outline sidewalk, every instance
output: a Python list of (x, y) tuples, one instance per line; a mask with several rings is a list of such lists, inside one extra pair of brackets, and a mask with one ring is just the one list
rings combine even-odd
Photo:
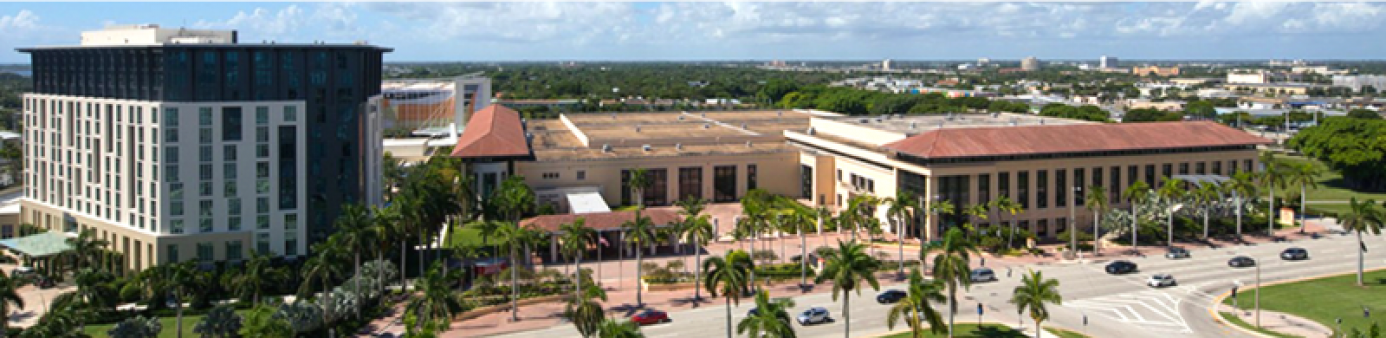
[[(1314, 321), (1288, 314), (1273, 311), (1261, 310), (1261, 328), (1271, 331), (1299, 337), (1328, 337), (1334, 334), (1334, 330)], [(1237, 310), (1228, 305), (1219, 304), (1216, 311), (1220, 313), (1232, 313), (1248, 324), (1255, 325), (1255, 311), (1243, 310)], [(1236, 324), (1226, 323), (1231, 326), (1236, 326)], [(1245, 330), (1246, 328), (1238, 327)]]

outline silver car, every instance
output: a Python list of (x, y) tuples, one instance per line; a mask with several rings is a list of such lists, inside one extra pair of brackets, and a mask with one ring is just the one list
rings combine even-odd
[(971, 281), (976, 282), (983, 282), (996, 281), (997, 278), (993, 270), (986, 268), (979, 268), (971, 271), (970, 277)]
[(827, 322), (831, 320), (829, 312), (826, 308), (820, 307), (813, 307), (799, 314), (796, 319), (802, 325), (817, 324)]
[(1177, 285), (1177, 282), (1173, 276), (1169, 274), (1156, 274), (1149, 279), (1147, 283), (1148, 286), (1157, 288), (1169, 286), (1173, 286)]

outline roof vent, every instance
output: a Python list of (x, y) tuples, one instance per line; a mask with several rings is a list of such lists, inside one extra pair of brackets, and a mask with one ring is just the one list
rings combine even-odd
[(652, 149), (651, 145), (647, 144), (643, 144), (642, 147), (643, 151), (648, 152), (652, 150)]
[(866, 124), (864, 123), (869, 123), (869, 119), (863, 118), (861, 119), (859, 119), (859, 123)]
[(681, 151), (682, 149), (682, 144), (680, 143), (676, 143), (675, 145), (675, 149)]
[(612, 120), (615, 120), (617, 118), (616, 113), (611, 113), (610, 116)]
[(1045, 124), (1045, 120), (1043, 119), (1039, 119), (1039, 123), (1040, 125), (1044, 125)]
[(938, 124), (938, 128), (943, 130), (945, 122), (943, 121), (939, 121)]
[(710, 127), (710, 123), (704, 123), (703, 125), (703, 129), (709, 129)]
[(878, 117), (874, 120), (878, 123), (880, 123), (884, 120), (882, 118)]
[(777, 116), (783, 116), (784, 114), (784, 112), (782, 111), (778, 111), (777, 114)]
[(700, 117), (706, 118), (706, 112), (701, 112), (700, 115)]
[(753, 146), (753, 142), (751, 141), (747, 141), (746, 144), (747, 147), (751, 147)]
[(608, 153), (612, 151), (612, 149), (611, 145), (607, 144), (603, 144), (601, 149), (603, 153)]
[(998, 118), (1000, 113), (998, 112), (992, 112), (991, 115), (992, 118)]
[(747, 128), (747, 124), (746, 123), (742, 123), (740, 126), (741, 129), (745, 129)]
[(816, 133), (816, 132), (815, 128), (811, 126), (806, 130), (806, 134), (809, 135), (815, 135)]
[(1015, 126), (1018, 125), (1018, 119), (1016, 118), (1012, 118), (1010, 121), (1009, 125), (1011, 126)]
[(685, 120), (685, 116), (683, 115), (679, 115), (677, 118), (678, 121), (683, 121)]
[(636, 125), (635, 128), (635, 132), (640, 133), (641, 131), (641, 127), (640, 125)]
[(916, 121), (912, 121), (911, 123), (910, 121), (910, 129), (917, 129), (917, 123)]

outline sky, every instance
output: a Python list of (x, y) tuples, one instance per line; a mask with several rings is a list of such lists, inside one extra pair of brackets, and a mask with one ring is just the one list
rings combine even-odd
[(27, 55), (13, 51), (17, 47), (78, 44), (81, 31), (100, 29), (110, 24), (153, 23), (161, 26), (239, 30), (241, 41), (313, 42), (317, 40), (345, 43), (361, 40), (395, 49), (385, 61), (551, 61), (560, 60), (669, 61), (694, 60), (922, 60), (1017, 59), (1032, 55), (1041, 59), (1094, 60), (1104, 54), (1126, 59), (1382, 59), (1386, 52), (1386, 3), (1204, 2), (1192, 3), (1052, 3), (952, 3), (694, 2), (645, 3), (623, 2), (404, 3), (326, 2), (290, 3), (0, 3), (0, 63), (28, 63)]

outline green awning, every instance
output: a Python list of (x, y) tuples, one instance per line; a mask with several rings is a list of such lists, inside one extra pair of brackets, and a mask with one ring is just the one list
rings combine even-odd
[(42, 233), (22, 237), (0, 240), (0, 244), (12, 251), (19, 254), (35, 258), (45, 257), (55, 255), (71, 249), (71, 247), (66, 241), (69, 237), (63, 234), (55, 232), (44, 232)]

